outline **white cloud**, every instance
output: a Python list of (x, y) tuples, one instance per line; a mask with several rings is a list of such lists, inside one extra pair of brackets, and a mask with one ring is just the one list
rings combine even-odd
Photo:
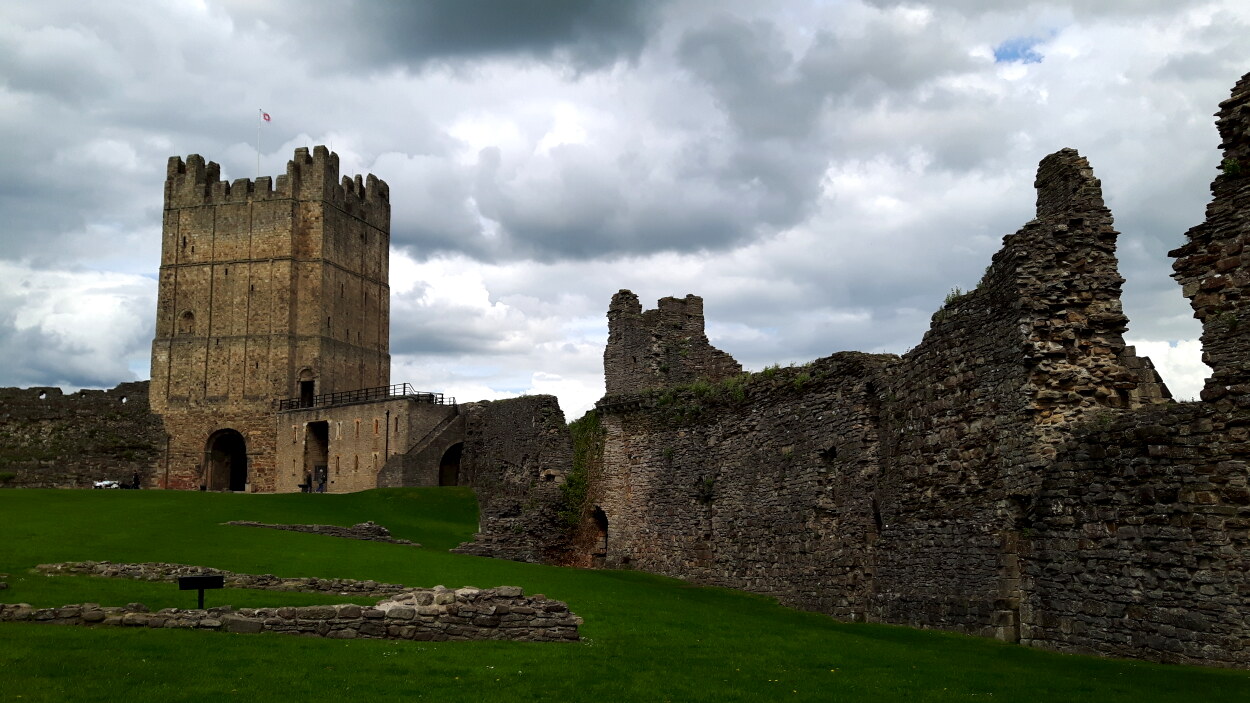
[(1201, 361), (1201, 345), (1197, 340), (1167, 341), (1125, 340), (1135, 348), (1138, 355), (1150, 358), (1160, 376), (1176, 401), (1197, 400), (1207, 377), (1211, 376), (1211, 369)]
[(134, 380), (130, 370), (133, 364), (146, 370), (156, 306), (156, 281), (142, 276), (103, 272), (33, 269), (22, 264), (0, 261), (0, 349), (5, 359), (5, 373), (21, 385), (57, 385), (72, 390), (85, 386), (109, 385), (124, 380)]

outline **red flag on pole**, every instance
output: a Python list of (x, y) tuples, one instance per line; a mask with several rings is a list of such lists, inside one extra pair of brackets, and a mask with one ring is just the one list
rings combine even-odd
[(272, 120), (271, 119), (269, 113), (262, 113), (262, 116), (263, 120), (267, 122)]

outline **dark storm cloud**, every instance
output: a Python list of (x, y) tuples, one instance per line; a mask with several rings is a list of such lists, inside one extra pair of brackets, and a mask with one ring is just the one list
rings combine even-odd
[(654, 20), (654, 2), (609, 0), (475, 0), (400, 2), (362, 0), (338, 2), (295, 1), (270, 3), (226, 2), (235, 17), (260, 20), (303, 41), (317, 36), (317, 49), (331, 51), (320, 59), (334, 59), (345, 71), (362, 63), (422, 69), (431, 62), (449, 62), (506, 56), (566, 62), (577, 70), (594, 69), (636, 58), (645, 43)]

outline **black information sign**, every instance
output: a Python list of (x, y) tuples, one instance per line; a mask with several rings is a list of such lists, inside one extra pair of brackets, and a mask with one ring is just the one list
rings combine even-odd
[(220, 589), (224, 587), (224, 576), (220, 575), (204, 575), (202, 576), (187, 576), (179, 577), (178, 581), (180, 590), (198, 590), (198, 608), (204, 610), (204, 590), (209, 589)]

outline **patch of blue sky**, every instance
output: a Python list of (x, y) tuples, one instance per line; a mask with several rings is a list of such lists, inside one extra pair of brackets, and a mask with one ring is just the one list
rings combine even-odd
[(997, 63), (1019, 62), (1024, 63), (1041, 63), (1044, 57), (1034, 49), (1043, 40), (1039, 37), (1016, 37), (1007, 40), (995, 47), (993, 53)]

